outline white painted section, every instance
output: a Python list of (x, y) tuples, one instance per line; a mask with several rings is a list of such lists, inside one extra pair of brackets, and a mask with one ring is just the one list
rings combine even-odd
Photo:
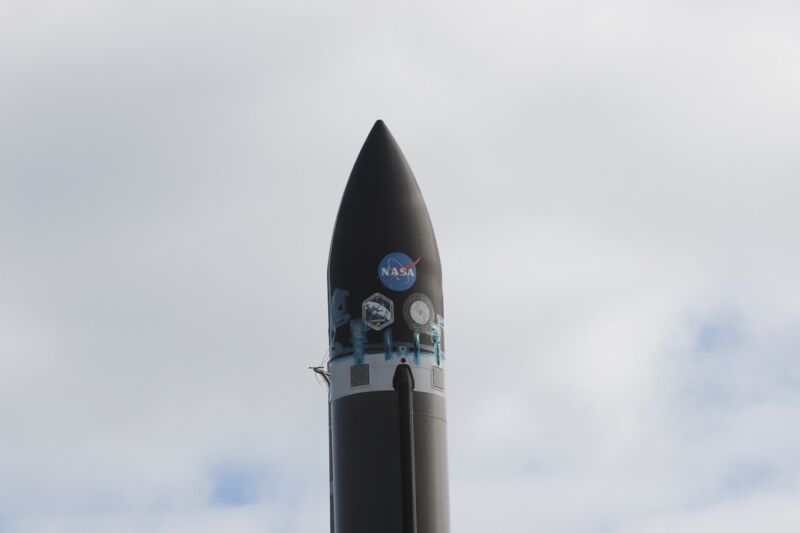
[[(351, 378), (350, 369), (354, 364), (354, 356), (340, 357), (328, 363), (328, 370), (331, 378), (330, 393), (330, 400), (333, 401), (344, 396), (379, 391), (389, 391), (394, 390), (393, 381), (397, 366), (402, 364), (401, 357), (395, 356), (386, 362), (384, 353), (374, 353), (364, 355), (364, 363), (369, 364), (370, 381), (368, 385), (351, 387)], [(411, 367), (414, 378), (415, 392), (424, 392), (444, 397), (444, 391), (433, 387), (433, 369), (436, 365), (434, 356), (427, 354), (421, 354), (419, 364), (415, 365), (413, 355), (405, 357), (407, 365)], [(445, 369), (445, 361), (442, 356), (440, 368)]]

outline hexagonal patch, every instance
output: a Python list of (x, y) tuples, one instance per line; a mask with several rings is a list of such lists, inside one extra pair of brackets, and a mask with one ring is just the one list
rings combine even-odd
[(379, 331), (393, 323), (394, 319), (394, 314), (393, 301), (380, 293), (376, 293), (371, 296), (362, 302), (362, 317), (368, 328)]

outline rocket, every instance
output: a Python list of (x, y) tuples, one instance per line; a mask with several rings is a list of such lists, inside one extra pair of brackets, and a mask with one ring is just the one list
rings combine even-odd
[(420, 189), (405, 157), (384, 122), (378, 120), (370, 132), (352, 169), (339, 209), (332, 238), (328, 266), (329, 346), (327, 373), (329, 380), (329, 444), (332, 533), (450, 533), (446, 433), (444, 321), (441, 264), (432, 225)]

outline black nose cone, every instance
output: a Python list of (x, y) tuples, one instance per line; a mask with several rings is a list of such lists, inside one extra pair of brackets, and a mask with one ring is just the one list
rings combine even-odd
[(338, 213), (329, 256), (328, 280), (331, 353), (333, 358), (354, 353), (391, 352), (442, 350), (443, 305), (439, 254), (431, 222), (417, 182), (400, 148), (384, 123), (380, 120), (375, 123), (360, 152), (350, 176)]

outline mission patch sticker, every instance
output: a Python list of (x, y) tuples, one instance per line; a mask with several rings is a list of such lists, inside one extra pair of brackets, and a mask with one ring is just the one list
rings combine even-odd
[(379, 293), (376, 293), (362, 302), (362, 317), (368, 328), (378, 331), (383, 329), (393, 323), (394, 319), (394, 305), (391, 299)]

